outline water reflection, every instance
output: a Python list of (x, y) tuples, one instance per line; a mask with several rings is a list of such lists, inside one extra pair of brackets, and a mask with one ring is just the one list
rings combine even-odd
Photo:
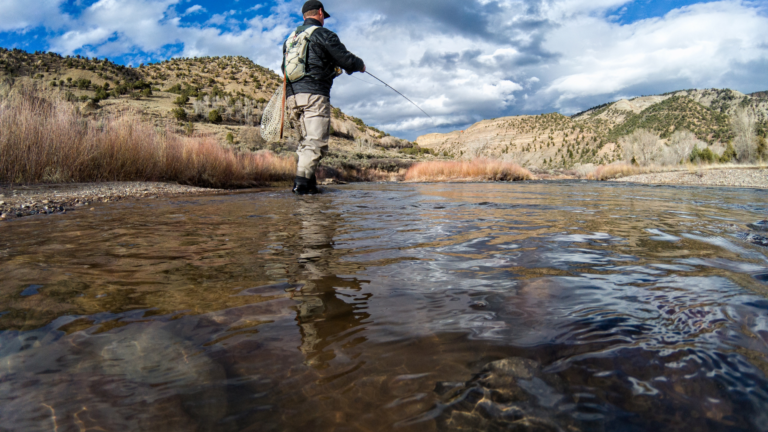
[(0, 225), (0, 415), (4, 429), (204, 430), (446, 429), (589, 430), (768, 430), (768, 295), (766, 250), (750, 241), (746, 225), (765, 218), (768, 208), (764, 191), (557, 183), (547, 184), (359, 185), (302, 198), (275, 192), (105, 206), (92, 212), (24, 219)]

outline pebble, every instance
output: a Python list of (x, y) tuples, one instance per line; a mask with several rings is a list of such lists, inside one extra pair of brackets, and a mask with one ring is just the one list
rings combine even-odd
[(7, 195), (0, 194), (3, 199), (0, 203), (4, 208), (0, 208), (0, 220), (4, 220), (36, 214), (50, 214), (58, 212), (65, 215), (68, 210), (92, 205), (97, 202), (118, 202), (125, 199), (136, 198), (141, 199), (200, 194), (217, 194), (227, 191), (218, 189), (209, 189), (168, 183), (152, 182), (112, 182), (108, 183), (67, 184), (54, 186), (48, 185), (19, 187), (13, 191), (5, 189)]
[(613, 181), (649, 184), (668, 184), (702, 186), (740, 187), (759, 188), (768, 188), (768, 169), (703, 169), (694, 173), (686, 171), (681, 171), (654, 173), (635, 175), (612, 180)]

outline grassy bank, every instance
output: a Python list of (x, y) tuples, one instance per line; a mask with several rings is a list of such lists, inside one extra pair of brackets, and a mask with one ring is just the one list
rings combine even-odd
[(279, 157), (268, 152), (258, 153), (239, 152), (223, 148), (213, 137), (203, 136), (188, 137), (177, 134), (170, 128), (157, 128), (141, 120), (136, 114), (125, 114), (93, 119), (80, 114), (75, 106), (56, 97), (46, 98), (33, 88), (16, 86), (0, 100), (0, 183), (86, 182), (103, 181), (173, 181), (190, 185), (227, 188), (252, 186), (266, 183), (291, 180), (295, 171), (295, 159), (291, 157)]
[(531, 172), (513, 163), (487, 159), (476, 159), (471, 161), (433, 161), (418, 163), (409, 168), (406, 172), (404, 177), (405, 181), (411, 181), (415, 182), (424, 181), (432, 182), (437, 181), (516, 181), (533, 179)]

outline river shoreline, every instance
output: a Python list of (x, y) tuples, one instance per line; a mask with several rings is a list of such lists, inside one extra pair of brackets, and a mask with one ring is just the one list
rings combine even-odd
[(768, 168), (725, 168), (721, 169), (703, 169), (692, 171), (676, 171), (640, 174), (609, 180), (616, 182), (624, 182), (644, 184), (696, 186), (709, 187), (730, 187), (768, 189)]
[(222, 194), (230, 191), (222, 189), (214, 189), (159, 182), (105, 182), (97, 183), (37, 184), (33, 185), (0, 185), (0, 221), (41, 214), (67, 213), (76, 210), (89, 209), (95, 203), (119, 202), (128, 199), (151, 199), (180, 196)]
[[(0, 222), (33, 215), (63, 213), (90, 208), (95, 203), (119, 202), (128, 199), (150, 199), (197, 195), (225, 194), (234, 192), (233, 190), (204, 188), (163, 182), (106, 182), (102, 183), (77, 183), (22, 185), (0, 185)], [(666, 185), (679, 185), (709, 187), (732, 187), (768, 189), (768, 168), (744, 169), (729, 168), (694, 171), (677, 171), (642, 174), (609, 180), (615, 182)], [(540, 178), (536, 180), (568, 179), (567, 175), (554, 178)], [(457, 183), (464, 183), (470, 180), (453, 180)]]

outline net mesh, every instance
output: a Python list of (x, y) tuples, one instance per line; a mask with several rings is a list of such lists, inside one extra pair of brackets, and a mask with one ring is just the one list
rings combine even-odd
[(264, 110), (261, 123), (261, 135), (267, 142), (271, 142), (279, 140), (280, 136), (281, 116), (281, 112), (283, 100), (283, 86), (279, 86)]

